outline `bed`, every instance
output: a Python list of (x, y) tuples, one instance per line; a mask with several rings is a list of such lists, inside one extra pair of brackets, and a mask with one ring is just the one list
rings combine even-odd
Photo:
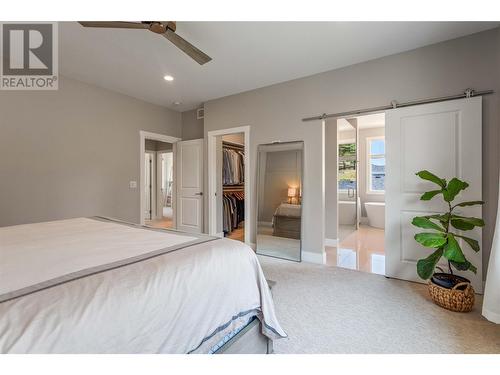
[(241, 242), (231, 240), (144, 227), (103, 218), (94, 217), (73, 219), (0, 228), (0, 353), (264, 353), (272, 351), (272, 341), (286, 336), (276, 317), (270, 290), (254, 252)]
[(301, 205), (297, 204), (281, 203), (277, 208), (273, 216), (273, 236), (297, 239), (301, 239)]

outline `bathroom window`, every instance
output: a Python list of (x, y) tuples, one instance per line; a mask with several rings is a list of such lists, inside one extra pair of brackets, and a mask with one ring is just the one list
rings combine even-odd
[(368, 192), (375, 193), (381, 193), (385, 192), (385, 139), (382, 137), (378, 137), (376, 138), (368, 138), (368, 148), (367, 146), (368, 154)]
[(345, 191), (356, 188), (356, 143), (352, 142), (347, 143), (343, 143), (338, 145), (339, 162), (338, 167), (338, 189)]

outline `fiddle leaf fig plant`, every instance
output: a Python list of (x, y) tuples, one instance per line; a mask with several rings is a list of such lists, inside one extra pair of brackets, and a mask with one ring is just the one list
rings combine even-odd
[(416, 173), (421, 179), (429, 181), (437, 185), (435, 189), (424, 193), (419, 199), (428, 201), (439, 195), (447, 203), (448, 211), (444, 213), (424, 216), (418, 216), (412, 219), (412, 225), (427, 230), (414, 236), (416, 241), (425, 247), (434, 249), (433, 253), (427, 257), (417, 262), (417, 274), (424, 280), (429, 279), (433, 274), (439, 261), (443, 256), (448, 262), (449, 273), (453, 274), (453, 268), (463, 271), (469, 270), (476, 273), (476, 267), (467, 260), (457, 239), (461, 239), (476, 252), (480, 251), (480, 246), (477, 240), (459, 234), (454, 230), (463, 231), (471, 230), (477, 227), (484, 227), (484, 222), (482, 218), (459, 216), (455, 210), (459, 207), (465, 207), (484, 204), (484, 201), (470, 201), (454, 203), (455, 199), (460, 192), (468, 188), (469, 184), (456, 178), (447, 181), (426, 170), (422, 170)]

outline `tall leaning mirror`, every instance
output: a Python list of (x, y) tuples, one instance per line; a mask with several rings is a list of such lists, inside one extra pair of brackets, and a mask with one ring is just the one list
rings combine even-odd
[(296, 261), (301, 261), (302, 216), (303, 176), (303, 153), (304, 145), (302, 141), (258, 145), (257, 172), (257, 219), (256, 250), (258, 254)]

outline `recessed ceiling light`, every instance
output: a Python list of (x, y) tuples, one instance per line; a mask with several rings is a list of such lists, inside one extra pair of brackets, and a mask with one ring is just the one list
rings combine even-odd
[(170, 75), (165, 75), (164, 78), (166, 81), (173, 81), (174, 79), (175, 78)]
[(176, 106), (180, 105), (182, 103), (178, 101), (174, 101), (172, 104)]

